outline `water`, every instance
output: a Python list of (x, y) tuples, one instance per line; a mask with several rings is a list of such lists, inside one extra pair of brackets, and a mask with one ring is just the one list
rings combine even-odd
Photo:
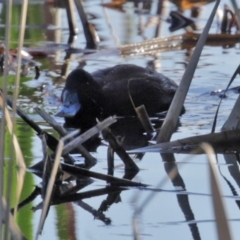
[[(133, 180), (151, 185), (146, 189), (139, 189), (135, 188), (121, 192), (121, 201), (111, 206), (105, 214), (107, 218), (111, 219), (111, 225), (106, 225), (76, 203), (68, 203), (51, 207), (40, 239), (106, 239), (133, 239), (132, 216), (139, 207), (142, 211), (137, 218), (137, 227), (140, 239), (217, 239), (212, 204), (207, 160), (205, 155), (193, 156), (179, 154), (175, 155), (180, 176), (177, 182), (173, 182), (167, 177), (166, 170), (172, 166), (162, 162), (161, 156), (157, 153), (146, 153), (141, 161), (135, 160), (141, 170)], [(150, 39), (155, 36), (156, 26), (151, 26), (145, 29), (143, 34), (139, 34), (140, 27), (146, 26), (149, 19), (155, 15), (158, 1), (152, 1), (151, 9), (138, 14), (132, 2), (126, 3), (122, 10), (117, 9), (103, 8), (100, 0), (94, 0), (85, 2), (85, 9), (98, 30), (99, 37), (103, 40), (99, 43), (100, 54), (91, 56), (87, 60), (83, 60), (86, 56), (81, 53), (74, 53), (67, 62), (63, 62), (66, 54), (63, 49), (68, 39), (68, 29), (65, 10), (55, 8), (56, 15), (51, 15), (48, 8), (40, 2), (34, 1), (30, 2), (29, 7), (28, 27), (26, 29), (26, 38), (25, 47), (39, 49), (40, 42), (44, 53), (49, 44), (56, 43), (60, 44), (60, 50), (56, 51), (50, 44), (51, 51), (47, 57), (34, 59), (41, 69), (39, 80), (34, 79), (35, 73), (32, 68), (26, 78), (21, 78), (19, 105), (44, 129), (53, 132), (34, 111), (35, 105), (54, 115), (58, 107), (58, 100), (65, 81), (59, 77), (64, 65), (66, 75), (80, 64), (85, 64), (84, 69), (90, 72), (101, 68), (123, 63), (133, 63), (142, 66), (153, 65), (159, 71), (179, 83), (193, 49), (158, 52), (153, 55), (120, 56), (114, 50), (118, 46)], [(225, 88), (238, 65), (240, 52), (239, 43), (235, 47), (226, 49), (220, 46), (206, 46), (203, 51), (191, 86), (185, 103), (186, 113), (179, 118), (181, 123), (177, 132), (173, 135), (172, 140), (209, 133), (211, 129), (215, 112), (219, 101), (219, 97), (210, 95), (211, 91)], [(229, 181), (239, 195), (239, 171), (235, 161), (226, 161), (222, 155), (218, 155), (218, 173), (233, 239), (238, 238), (239, 212), (238, 201), (233, 198), (233, 194), (229, 185), (223, 176)], [(17, 119), (17, 135), (28, 167), (43, 159), (41, 141), (30, 128), (21, 119)], [(32, 212), (31, 208), (42, 201), (39, 196), (30, 204), (20, 210), (17, 219), (23, 233), (29, 239), (34, 239), (41, 211)], [(227, 98), (223, 101), (219, 114), (217, 128), (218, 132), (229, 114), (238, 95), (234, 93), (229, 93)], [(96, 172), (107, 173), (107, 146), (100, 146), (94, 154), (98, 161), (97, 165), (91, 169)], [(40, 183), (41, 179), (28, 172), (26, 178), (22, 199), (26, 198), (33, 190), (34, 186)], [(79, 29), (79, 33), (74, 46), (79, 49), (85, 49), (85, 40), (76, 10), (74, 16)], [(197, 21), (200, 28), (202, 28), (214, 4), (203, 5), (201, 18)], [(179, 30), (173, 33), (168, 32), (169, 24), (162, 20), (161, 25), (160, 36), (164, 37), (182, 34), (185, 30)], [(107, 197), (106, 195), (82, 200), (93, 208), (98, 209), (101, 203)], [(122, 161), (116, 156), (114, 176), (121, 178), (124, 174), (124, 167)], [(177, 9), (173, 3), (164, 1), (163, 19), (167, 18), (170, 11)], [(104, 187), (106, 182), (95, 180), (92, 184), (81, 191), (86, 191)], [(174, 186), (185, 185), (186, 192), (181, 192)], [(48, 29), (54, 24), (61, 29), (54, 31)], [(216, 20), (210, 32), (216, 33)], [(239, 86), (239, 76), (232, 86)], [(14, 8), (16, 12), (21, 6), (16, 4)], [(186, 9), (185, 14), (189, 17), (190, 12)], [(111, 49), (110, 55), (103, 51)], [(221, 6), (225, 3), (231, 4), (227, 1), (222, 1)], [(56, 118), (58, 122), (63, 122), (61, 118)], [(141, 205), (150, 197), (146, 205)], [(159, 184), (166, 178), (165, 184)], [(16, 47), (14, 40), (11, 47)], [(10, 83), (9, 92), (13, 89)], [(44, 17), (44, 10), (48, 17)], [(230, 171), (235, 170), (235, 175)]]

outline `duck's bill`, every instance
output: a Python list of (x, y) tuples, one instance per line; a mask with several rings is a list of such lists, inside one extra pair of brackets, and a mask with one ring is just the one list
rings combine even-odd
[(72, 93), (66, 90), (64, 90), (62, 97), (63, 104), (60, 107), (58, 111), (55, 115), (59, 117), (74, 117), (80, 109), (81, 107), (81, 105), (78, 100), (78, 96), (77, 93)]
[(55, 116), (62, 117), (74, 117), (76, 114), (80, 109), (81, 105), (79, 103), (76, 103), (66, 106), (64, 104), (61, 106), (60, 107), (58, 111), (55, 115)]

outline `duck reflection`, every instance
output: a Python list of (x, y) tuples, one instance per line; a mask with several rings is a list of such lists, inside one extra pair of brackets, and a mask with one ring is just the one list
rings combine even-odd
[[(122, 147), (126, 150), (130, 150), (150, 145), (150, 141), (155, 141), (156, 134), (154, 132), (152, 133), (146, 133), (146, 132), (142, 125), (140, 121), (137, 117), (124, 117), (126, 118), (117, 119), (117, 122), (113, 124), (113, 125), (109, 127), (111, 131), (118, 141)], [(96, 152), (98, 147), (104, 144), (101, 136), (98, 135), (86, 141), (83, 145), (89, 152)], [(163, 120), (156, 118), (157, 119), (152, 119), (152, 124), (153, 122), (155, 129), (160, 128), (161, 125)]]

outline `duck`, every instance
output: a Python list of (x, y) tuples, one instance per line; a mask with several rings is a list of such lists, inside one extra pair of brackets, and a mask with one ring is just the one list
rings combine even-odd
[(175, 82), (164, 75), (149, 67), (143, 67), (132, 64), (118, 64), (118, 65), (95, 71), (95, 72), (90, 73), (80, 68), (75, 69), (67, 76), (64, 88), (62, 89), (61, 100), (62, 104), (55, 115), (59, 117), (64, 117), (65, 119), (64, 128), (81, 128), (82, 131), (85, 131), (92, 127), (97, 123), (97, 119), (100, 120), (109, 116), (126, 117), (132, 117), (136, 116), (135, 107), (142, 105), (144, 105), (149, 116), (154, 116), (160, 112), (167, 111), (171, 103), (178, 86)]

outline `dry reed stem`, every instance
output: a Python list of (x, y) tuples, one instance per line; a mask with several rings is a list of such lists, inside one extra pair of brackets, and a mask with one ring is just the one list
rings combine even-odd
[(42, 211), (35, 238), (37, 240), (42, 231), (46, 216), (48, 207), (50, 203), (52, 192), (56, 176), (60, 162), (61, 157), (65, 141), (77, 134), (78, 130), (72, 132), (66, 136), (60, 139), (58, 145), (56, 153), (52, 170), (48, 184), (46, 192), (46, 197), (45, 197)]
[[(53, 127), (54, 130), (58, 132), (61, 136), (62, 137), (67, 135), (68, 133), (62, 126), (55, 121), (55, 119), (48, 114), (43, 110), (39, 108), (34, 108), (34, 109), (49, 125)], [(97, 160), (79, 143), (78, 145), (77, 143), (76, 149), (81, 153), (84, 158), (85, 156), (85, 162), (86, 168), (90, 169), (92, 167), (96, 164)]]
[(88, 170), (84, 168), (73, 166), (69, 164), (63, 163), (61, 165), (62, 171), (66, 172), (73, 176), (77, 177), (82, 178), (83, 176), (90, 177), (102, 180), (112, 184), (112, 186), (132, 186), (143, 187), (147, 187), (148, 185), (141, 183), (132, 181), (125, 178), (120, 178), (109, 175), (104, 174)]
[(138, 118), (142, 125), (144, 129), (147, 133), (151, 133), (155, 131), (154, 130), (150, 121), (149, 118), (148, 114), (144, 105), (143, 105), (136, 107), (136, 106), (132, 97), (130, 90), (130, 85), (132, 81), (136, 81), (138, 79), (132, 79), (128, 81), (128, 87), (127, 85), (128, 95), (130, 100)]
[(114, 150), (124, 163), (125, 166), (125, 170), (130, 170), (130, 169), (134, 171), (139, 171), (139, 169), (138, 167), (131, 157), (127, 154), (125, 150), (121, 145), (114, 135), (112, 133), (110, 129), (109, 128), (105, 128), (102, 132), (103, 136), (104, 139), (109, 143), (110, 147)]
[(112, 117), (109, 117), (107, 118), (101, 122), (98, 122), (97, 125), (96, 125), (79, 136), (74, 138), (73, 140), (65, 145), (63, 150), (63, 154), (67, 154), (68, 153), (78, 146), (80, 144), (84, 142), (90, 138), (97, 134), (105, 128), (106, 128), (115, 122), (116, 122), (116, 119)]
[[(156, 144), (152, 146), (149, 146), (133, 150), (128, 151), (128, 153), (144, 153), (149, 152), (170, 153), (191, 153), (192, 150), (197, 148), (199, 143), (200, 145), (202, 142), (206, 142), (212, 145), (212, 146), (217, 153), (231, 153), (236, 152), (239, 148), (240, 134), (240, 130), (236, 129), (237, 130), (231, 130), (214, 133), (211, 133), (197, 136), (189, 137), (178, 140)], [(199, 154), (203, 154), (203, 151), (200, 151)]]
[(83, 7), (83, 4), (81, 0), (73, 0), (75, 1), (75, 5), (77, 9), (78, 13), (82, 23), (83, 29), (87, 44), (86, 48), (95, 49), (97, 45), (96, 42), (97, 42), (95, 36), (96, 33), (94, 27), (90, 25), (87, 19), (87, 17)]
[[(8, 129), (12, 137), (13, 145), (14, 145), (15, 153), (16, 158), (18, 167), (18, 173), (17, 177), (18, 185), (17, 190), (16, 203), (14, 211), (15, 212), (19, 201), (21, 192), (23, 187), (24, 178), (26, 170), (26, 167), (23, 155), (19, 144), (16, 136), (14, 133), (13, 123), (12, 123), (11, 119), (10, 114), (7, 108), (5, 106), (5, 116), (7, 124)], [(3, 100), (1, 94), (0, 96), (0, 105), (4, 106), (3, 105)]]
[[(8, 72), (9, 56), (9, 52), (11, 40), (11, 31), (12, 9), (12, 0), (7, 1), (5, 32), (5, 45), (4, 72), (2, 88), (3, 90), (3, 107), (2, 116), (0, 138), (1, 143), (0, 152), (1, 156), (0, 161), (0, 199), (3, 198), (3, 188), (4, 184), (3, 179), (4, 159), (5, 155), (5, 125), (6, 125), (5, 118), (6, 94), (7, 85), (8, 81)], [(4, 239), (8, 239), (9, 219), (9, 214), (3, 215), (2, 203), (0, 206), (0, 216), (5, 216), (5, 220), (6, 230), (4, 235)], [(7, 197), (6, 208), (9, 209), (10, 188), (8, 188)], [(2, 230), (2, 221), (0, 221), (0, 230)], [(8, 179), (10, 178), (10, 174), (8, 174)]]
[(16, 212), (16, 208), (18, 204), (23, 186), (24, 179), (26, 168), (23, 155), (22, 153), (15, 134), (14, 135), (15, 129), (15, 123), (16, 105), (18, 96), (20, 77), (21, 66), (22, 56), (21, 52), (23, 45), (25, 32), (26, 18), (27, 14), (28, 0), (23, 0), (21, 12), (21, 19), (18, 43), (17, 60), (17, 68), (15, 80), (15, 85), (13, 103), (13, 121), (11, 121), (10, 115), (6, 108), (5, 112), (6, 110), (6, 118), (9, 131), (12, 137), (12, 141), (15, 149), (15, 153), (19, 169), (18, 170), (17, 178), (18, 182), (17, 189), (16, 204), (14, 209), (14, 213)]
[[(235, 118), (239, 118), (240, 115), (238, 114), (237, 113), (235, 108), (235, 113), (233, 109), (228, 119), (227, 120), (224, 125), (229, 125), (228, 127), (233, 124), (238, 124), (236, 123), (235, 122)], [(238, 74), (240, 74), (240, 65), (239, 65), (232, 76), (227, 86), (227, 87), (223, 92), (223, 96), (225, 96), (225, 94), (229, 89), (230, 86)], [(213, 123), (212, 130), (211, 132), (214, 133), (215, 131), (216, 126), (217, 122), (217, 118), (218, 114), (223, 98), (224, 97), (222, 97), (219, 102), (215, 115)], [(222, 130), (224, 130), (224, 126), (223, 125)], [(234, 103), (237, 104), (237, 101)], [(234, 129), (234, 127), (232, 126), (233, 128), (231, 129)]]
[[(2, 197), (0, 206), (1, 205), (3, 210), (3, 214), (0, 218), (0, 222), (1, 222), (5, 221), (4, 216), (7, 215), (8, 215), (9, 223), (9, 229), (12, 235), (12, 239), (17, 240), (21, 240), (25, 239), (21, 233), (21, 232), (17, 224), (16, 224), (14, 219), (11, 213), (8, 211), (6, 202), (4, 198), (3, 199)], [(2, 239), (2, 235), (0, 235), (0, 239)], [(0, 234), (2, 234), (2, 231), (0, 231)]]
[[(222, 131), (237, 129), (239, 129), (240, 125), (240, 111), (239, 113), (240, 105), (240, 95), (239, 95), (230, 114), (228, 118), (224, 124), (222, 128)], [(240, 65), (239, 65), (232, 77), (224, 93), (225, 95), (225, 93), (228, 89), (230, 85), (238, 74), (240, 74)], [(220, 102), (220, 104), (222, 100), (221, 98)]]
[(204, 143), (203, 143), (199, 146), (206, 152), (209, 162), (209, 172), (211, 180), (211, 185), (212, 199), (217, 228), (218, 239), (221, 240), (226, 240), (226, 239), (230, 240), (232, 239), (227, 218), (227, 216), (224, 204), (220, 187), (220, 184), (217, 176), (216, 165), (215, 166), (216, 161), (215, 154), (213, 149), (210, 144)]
[(15, 118), (16, 110), (16, 105), (18, 97), (19, 89), (20, 76), (21, 68), (22, 56), (21, 51), (23, 47), (24, 38), (25, 34), (26, 18), (27, 14), (28, 0), (23, 0), (21, 12), (21, 19), (18, 43), (17, 56), (17, 69), (15, 79), (15, 85), (13, 101), (13, 108), (12, 106), (14, 116)]
[(240, 106), (240, 95), (239, 95), (237, 100), (236, 101), (234, 106), (228, 118), (224, 124), (222, 128), (222, 131), (237, 129), (240, 129), (240, 110), (239, 112)]
[[(236, 0), (231, 0), (231, 2), (233, 6), (235, 12), (236, 20), (239, 28), (240, 26), (240, 9), (237, 4)], [(240, 31), (240, 29), (237, 30)]]
[[(12, 7), (12, 0), (7, 1), (7, 13), (6, 26), (5, 47), (6, 45), (5, 54), (5, 66), (4, 71), (3, 94), (3, 98), (1, 98), (1, 103), (3, 111), (3, 114), (1, 126), (2, 133), (1, 136), (1, 140), (4, 140), (5, 136), (4, 134), (5, 122), (5, 118), (6, 118), (9, 131), (12, 137), (12, 142), (14, 146), (15, 150), (16, 156), (17, 161), (20, 168), (17, 176), (19, 185), (18, 183), (16, 202), (17, 200), (16, 207), (19, 200), (22, 189), (24, 176), (25, 172), (25, 165), (21, 151), (16, 137), (14, 133), (15, 121), (12, 124), (11, 120), (10, 115), (5, 106), (6, 92), (8, 71), (9, 57), (9, 51), (11, 40), (11, 29)], [(27, 1), (25, 0), (22, 6), (21, 25), (19, 37), (18, 56), (18, 61), (16, 78), (15, 83), (15, 102), (16, 102), (19, 83), (20, 70), (21, 64), (21, 51), (23, 43), (26, 18)], [(8, 176), (8, 180), (7, 200), (6, 209), (9, 209), (11, 191), (12, 187), (13, 158), (13, 155), (10, 159), (9, 169)], [(4, 153), (4, 144), (2, 144), (1, 152), (2, 160), (1, 158), (0, 168), (3, 169)], [(8, 224), (9, 215), (6, 215), (6, 230), (4, 238), (7, 239), (8, 237)], [(3, 171), (1, 169), (1, 178), (0, 183), (1, 187), (0, 194), (0, 198), (2, 198), (3, 175)], [(2, 215), (2, 210), (0, 206), (0, 215)], [(0, 223), (0, 229), (2, 229), (2, 223)]]
[(73, 15), (74, 11), (74, 7), (73, 2), (72, 0), (68, 0), (66, 1), (65, 2), (66, 10), (67, 14), (67, 18), (69, 27), (69, 35), (68, 44), (72, 45), (74, 40), (74, 36), (77, 35), (77, 28), (75, 27), (76, 25), (75, 20)]
[(135, 110), (139, 119), (142, 124), (142, 127), (143, 125), (145, 131), (148, 133), (153, 133), (154, 131), (154, 129), (149, 118), (148, 114), (144, 105), (142, 105), (135, 108)]
[(210, 16), (200, 37), (198, 41), (195, 49), (188, 65), (177, 90), (175, 94), (162, 126), (158, 136), (157, 138), (157, 142), (159, 143), (161, 142), (165, 142), (169, 141), (172, 135), (176, 128), (179, 116), (183, 106), (189, 88), (196, 68), (203, 48), (205, 43), (208, 36), (209, 31), (217, 9), (220, 2), (220, 0), (217, 0), (212, 11)]

